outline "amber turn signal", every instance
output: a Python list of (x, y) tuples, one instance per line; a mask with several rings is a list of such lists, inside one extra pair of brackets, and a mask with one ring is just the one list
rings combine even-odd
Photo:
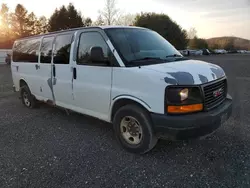
[(167, 107), (168, 113), (186, 113), (195, 112), (203, 110), (203, 104), (194, 104), (192, 105), (173, 106), (169, 106)]

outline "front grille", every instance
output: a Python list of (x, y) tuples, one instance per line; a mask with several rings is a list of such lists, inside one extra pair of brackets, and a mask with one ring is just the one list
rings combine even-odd
[[(217, 82), (206, 85), (203, 89), (204, 93), (204, 103), (205, 109), (209, 110), (213, 108), (214, 108), (220, 104), (225, 100), (227, 93), (227, 81), (228, 80), (224, 79)], [(220, 92), (217, 91), (221, 90), (220, 91)], [(222, 93), (220, 94), (218, 94), (218, 93)], [(217, 94), (216, 96), (216, 92)]]

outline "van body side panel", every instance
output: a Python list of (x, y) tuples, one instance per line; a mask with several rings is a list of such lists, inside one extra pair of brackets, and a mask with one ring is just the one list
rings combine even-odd
[(53, 44), (54, 36), (49, 36), (42, 38), (42, 39), (39, 56), (39, 66), (37, 69), (37, 75), (38, 79), (37, 84), (37, 92), (35, 95), (38, 100), (45, 101), (45, 102), (49, 100), (52, 101), (53, 101), (53, 91), (51, 86), (52, 84), (52, 80), (51, 57), (52, 59), (51, 55)]
[(96, 117), (100, 119), (107, 120), (109, 119), (110, 91), (111, 87), (111, 81), (112, 67), (107, 67), (87, 66), (77, 65), (77, 78), (74, 82), (74, 105), (79, 108), (80, 108), (88, 115)]
[(11, 71), (13, 83), (15, 90), (15, 91), (19, 91), (20, 90), (19, 83), (20, 82), (19, 79), (20, 81), (18, 73), (18, 68), (19, 68), (17, 64), (13, 62), (11, 62)]
[(121, 94), (123, 95), (119, 95), (114, 98), (113, 98), (111, 102), (112, 102), (110, 107), (111, 111), (110, 113), (112, 114), (112, 110), (114, 106), (115, 103), (121, 100), (128, 99), (133, 101), (139, 104), (145, 108), (146, 110), (150, 112), (151, 111), (151, 107), (147, 104), (147, 102), (140, 99), (134, 96), (127, 94)]
[(52, 78), (54, 82), (53, 83), (53, 88), (55, 100), (56, 105), (60, 104), (64, 106), (62, 107), (67, 107), (63, 105), (72, 104), (72, 73), (71, 66), (69, 65), (55, 65), (56, 69), (56, 76)]
[(67, 34), (63, 34), (56, 36), (54, 43), (53, 55), (52, 66), (52, 70), (54, 66), (55, 69), (53, 74), (53, 69), (52, 72), (52, 76), (53, 84), (52, 84), (54, 95), (55, 104), (63, 107), (72, 109), (73, 101), (73, 95), (72, 97), (73, 90), (72, 86), (73, 82), (73, 76), (71, 60), (72, 56), (73, 49), (71, 46), (72, 41), (73, 33), (65, 33)]
[[(77, 61), (80, 56), (82, 57), (80, 53), (85, 53), (89, 51), (89, 49), (81, 49), (90, 46), (105, 46), (105, 40), (101, 29), (85, 29), (77, 32), (75, 39), (74, 46), (73, 59), (75, 56), (75, 61), (72, 61), (73, 68), (75, 68), (76, 72), (76, 77), (73, 81), (73, 100), (74, 110), (81, 113), (98, 118), (105, 121), (109, 121), (110, 116), (109, 115), (110, 100), (112, 79), (112, 73), (113, 67), (104, 65), (100, 66), (92, 64), (87, 61), (84, 63), (78, 63)], [(99, 40), (100, 44), (90, 41), (94, 41), (97, 39), (95, 38), (91, 40), (87, 34), (83, 41), (81, 37), (83, 33), (86, 34), (91, 33), (95, 33)], [(78, 55), (78, 49), (81, 50)], [(107, 46), (104, 48), (107, 49)]]
[(114, 68), (113, 75), (112, 92), (111, 97), (112, 95), (111, 108), (114, 103), (117, 96), (126, 98), (128, 96), (137, 100), (136, 102), (142, 103), (142, 106), (147, 106), (150, 112), (159, 113), (164, 114), (164, 98), (165, 88), (167, 85), (164, 80), (164, 76), (156, 72), (152, 74), (152, 71), (135, 67), (129, 67), (123, 68)]
[(50, 86), (51, 84), (51, 64), (40, 64), (40, 68), (38, 69), (37, 78), (38, 76), (37, 83), (37, 93), (35, 93), (35, 95), (39, 100), (43, 100), (45, 101), (49, 100), (53, 100), (53, 93)]
[(35, 65), (39, 63), (32, 63), (12, 62), (11, 64), (13, 77), (13, 81), (17, 91), (21, 90), (20, 89), (19, 84), (20, 84), (20, 80), (24, 80), (28, 85), (32, 94), (34, 95), (38, 95), (38, 87), (39, 77), (36, 70)]

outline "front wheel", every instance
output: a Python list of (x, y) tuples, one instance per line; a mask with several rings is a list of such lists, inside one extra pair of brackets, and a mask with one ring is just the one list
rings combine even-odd
[(154, 134), (152, 127), (152, 123), (150, 118), (148, 112), (139, 106), (137, 105), (126, 105), (118, 110), (114, 117), (114, 119), (113, 124), (115, 133), (118, 140), (123, 147), (130, 152), (143, 154), (149, 151), (155, 146), (157, 142), (157, 138)]

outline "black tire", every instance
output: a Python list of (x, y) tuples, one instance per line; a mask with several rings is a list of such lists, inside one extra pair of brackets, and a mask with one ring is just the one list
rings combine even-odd
[[(153, 131), (152, 126), (152, 122), (150, 117), (147, 111), (137, 105), (127, 105), (122, 107), (116, 112), (116, 113), (113, 120), (113, 125), (115, 134), (119, 142), (126, 150), (130, 152), (135, 153), (143, 154), (151, 150), (156, 145), (157, 141), (158, 140)], [(139, 123), (141, 125), (142, 135), (140, 143), (135, 145), (127, 142), (122, 135), (120, 128), (120, 126), (122, 119), (127, 116), (129, 116), (135, 118)]]
[[(38, 106), (38, 102), (35, 97), (31, 94), (29, 87), (26, 85), (25, 85), (21, 87), (20, 90), (21, 99), (23, 104), (28, 108), (33, 109), (31, 108), (36, 108)], [(28, 104), (26, 100), (25, 102), (25, 95), (28, 100), (29, 102)]]

